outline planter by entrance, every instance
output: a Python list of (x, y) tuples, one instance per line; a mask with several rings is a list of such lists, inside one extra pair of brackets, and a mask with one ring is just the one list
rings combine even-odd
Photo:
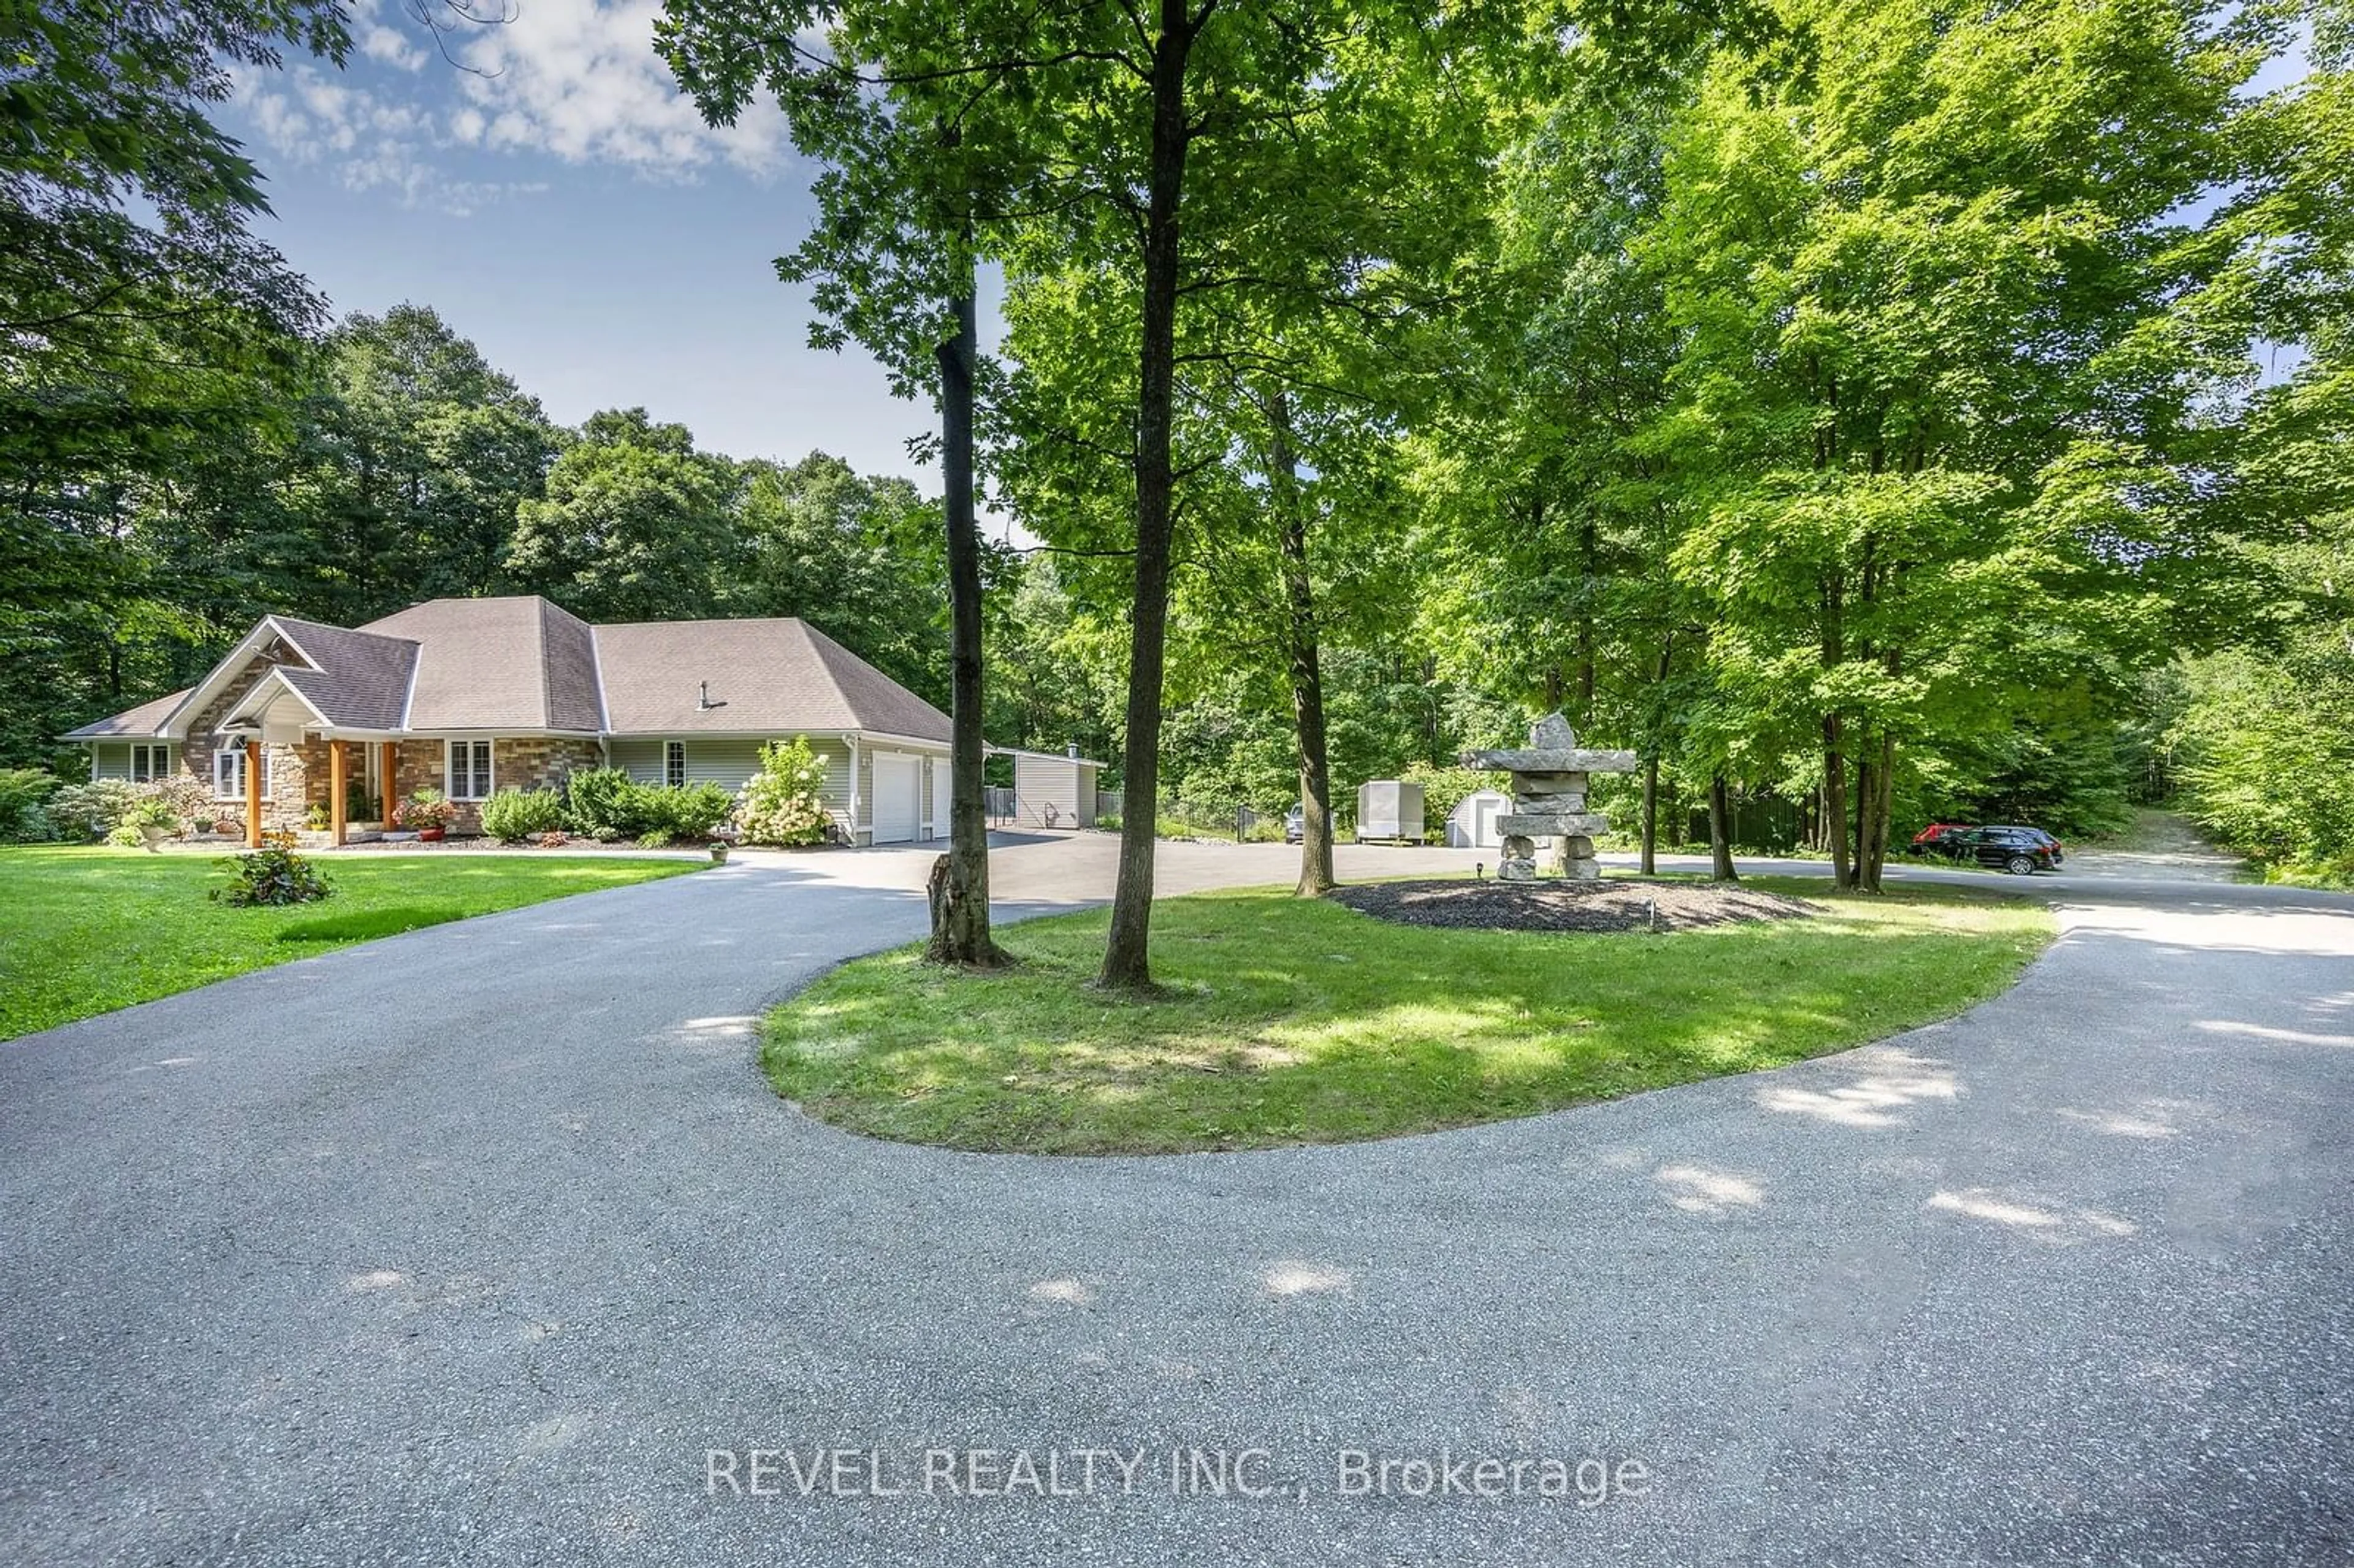
[(714, 842), (708, 846), (713, 863), (724, 863), (728, 860), (729, 847), (726, 842)]
[(429, 842), (439, 842), (444, 840), (446, 829), (439, 827), (420, 829), (417, 836), (420, 841)]
[(150, 853), (158, 853), (161, 844), (173, 836), (172, 830), (157, 826), (143, 825), (138, 830), (146, 850)]

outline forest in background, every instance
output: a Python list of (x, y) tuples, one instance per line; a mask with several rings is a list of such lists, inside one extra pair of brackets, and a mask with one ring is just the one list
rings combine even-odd
[[(1193, 249), (1167, 336), (1168, 620), (1157, 751), (1164, 797), (1278, 810), (1301, 795), (1303, 657), (1336, 792), (1513, 737), (1544, 710), (1647, 758), (1668, 842), (1712, 792), (1787, 802), (1819, 842), (1832, 795), (1865, 835), (1943, 818), (2029, 820), (2069, 835), (2121, 825), (2130, 803), (2179, 798), (2233, 844), (2301, 874), (2354, 872), (2354, 30), (2340, 5), (2026, 4), (1965, 12), (1916, 0), (1560, 10), (1504, 8), (1424, 29), (1402, 8), (1291, 3), (1276, 30), (1204, 9), (1200, 118), (1182, 190)], [(539, 591), (589, 620), (800, 614), (945, 707), (948, 579), (937, 497), (817, 454), (793, 464), (726, 458), (638, 408), (564, 428), (424, 305), (333, 321), (313, 290), (248, 231), (260, 176), (210, 121), (223, 65), (348, 48), (333, 6), (212, 0), (167, 14), (49, 4), (1, 23), (16, 55), (0, 175), (0, 763), (74, 765), (60, 731), (191, 681), (265, 610), (351, 624), (434, 595)], [(1108, 190), (1094, 208), (1014, 199), (966, 222), (1007, 281), (1006, 344), (985, 380), (981, 447), (993, 503), (1044, 546), (986, 552), (989, 738), (1118, 759), (1129, 734), (1137, 577), (1140, 344), (1151, 355), (1119, 179), (1143, 146), (1130, 101), (1074, 117), (1093, 79), (1073, 76), (967, 127), (1001, 169)], [(2310, 69), (2268, 92), (2255, 75), (2291, 50)], [(1080, 123), (1122, 125), (1129, 143), (1075, 148)], [(879, 29), (923, 7), (843, 6)]]

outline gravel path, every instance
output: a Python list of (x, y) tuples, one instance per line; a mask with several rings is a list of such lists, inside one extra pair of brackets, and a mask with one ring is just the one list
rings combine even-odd
[[(752, 1068), (754, 1012), (837, 958), (918, 932), (924, 853), (765, 860), (435, 928), (260, 973), (0, 1047), (0, 1561), (28, 1563), (2332, 1563), (2354, 1557), (2354, 901), (2263, 888), (2035, 879), (2066, 899), (2063, 937), (2014, 991), (1956, 1021), (1848, 1054), (1501, 1126), (1347, 1148), (1098, 1162), (974, 1156), (871, 1143), (795, 1118)], [(1008, 898), (1092, 898), (1109, 885), (1108, 843), (1010, 846), (997, 865)], [(1204, 848), (1166, 857), (1172, 887), (1277, 881), (1281, 855)], [(750, 1447), (794, 1451), (759, 1472), (781, 1496), (708, 1495), (715, 1448), (748, 1480)], [(922, 1495), (926, 1448), (949, 1449), (959, 1482), (1014, 1479), (1013, 1496)], [(1015, 1448), (1062, 1492), (1082, 1489), (1080, 1449), (1144, 1454), (1132, 1476), (1097, 1457), (1092, 1496), (1030, 1496)], [(1257, 1450), (1221, 1498), (1181, 1449)], [(1350, 853), (1342, 874), (1452, 864), (1427, 853)], [(876, 1451), (883, 1497), (855, 1462), (809, 1469), (814, 1447)], [(1608, 1500), (1540, 1497), (1548, 1459)], [(1521, 1496), (1443, 1495), (1447, 1457), (1461, 1486), (1521, 1484)], [(1388, 1461), (1389, 1496), (1348, 1495)]]

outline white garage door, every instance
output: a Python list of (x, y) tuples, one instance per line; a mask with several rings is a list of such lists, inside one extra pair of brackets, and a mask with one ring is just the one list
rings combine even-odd
[(947, 838), (950, 832), (951, 767), (949, 758), (942, 757), (932, 759), (930, 766), (932, 782), (930, 816), (933, 838)]
[(874, 758), (874, 843), (914, 842), (917, 835), (919, 818), (919, 758), (896, 754), (876, 754)]

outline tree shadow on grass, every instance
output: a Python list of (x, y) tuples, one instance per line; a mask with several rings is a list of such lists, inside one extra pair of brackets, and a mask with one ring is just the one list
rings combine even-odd
[(1530, 935), (1388, 927), (1335, 907), (1258, 894), (1171, 900), (1156, 913), (1155, 971), (1167, 995), (1149, 1001), (1087, 991), (1102, 921), (1092, 915), (1023, 927), (1023, 969), (983, 978), (917, 972), (904, 954), (853, 964), (772, 1018), (766, 1062), (779, 1090), (822, 1118), (881, 1137), (970, 1149), (1065, 1153), (1155, 1152), (1356, 1140), (1513, 1118), (1694, 1079), (1770, 1067), (1865, 1043), (1954, 1012), (2006, 987), (2049, 928), (2032, 910), (1955, 912), (1885, 906), (1812, 921), (1723, 927), (1670, 937)]

